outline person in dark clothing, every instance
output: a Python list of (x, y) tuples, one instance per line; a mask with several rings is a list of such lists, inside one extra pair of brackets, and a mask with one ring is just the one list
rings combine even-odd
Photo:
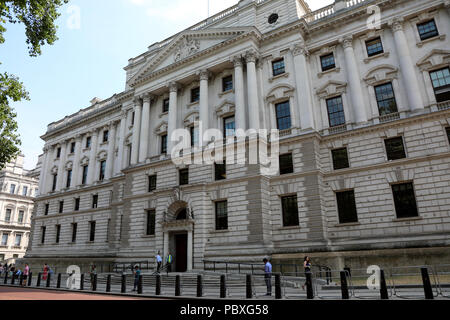
[(272, 294), (272, 266), (270, 262), (265, 258), (263, 261), (265, 265), (264, 268), (265, 276), (265, 280), (267, 288), (267, 292), (266, 296), (271, 296)]
[[(311, 268), (312, 266), (310, 261), (310, 257), (306, 256), (304, 259), (304, 267), (305, 277), (306, 279), (306, 274), (311, 273)], [(305, 289), (305, 285), (308, 283), (306, 281), (302, 286), (303, 291)]]
[(138, 265), (136, 265), (133, 272), (134, 276), (134, 287), (132, 291), (136, 291), (138, 286), (139, 280), (140, 274), (141, 276), (141, 271)]

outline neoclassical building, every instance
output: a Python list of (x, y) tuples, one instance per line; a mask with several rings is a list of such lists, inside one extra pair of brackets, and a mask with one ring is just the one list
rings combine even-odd
[(39, 168), (30, 171), (24, 169), (24, 156), (20, 155), (4, 168), (0, 173), (0, 263), (6, 263), (11, 264), (25, 255), (29, 240), (31, 228), (31, 220), (34, 204), (34, 199), (38, 193)]
[[(317, 262), (334, 267), (450, 262), (450, 0), (337, 0), (334, 4), (313, 12), (303, 0), (242, 0), (234, 6), (150, 47), (127, 64), (125, 90), (105, 100), (95, 98), (89, 107), (51, 124), (42, 138), (45, 142), (39, 191), (32, 223), (32, 239), (25, 258), (30, 262), (58, 264), (153, 261), (157, 252), (174, 254), (176, 271), (203, 269), (203, 260), (256, 261), (267, 255), (275, 262), (291, 263), (301, 261), (307, 253)], [(194, 147), (207, 129), (220, 129), (227, 138), (238, 129), (278, 129), (281, 138), (278, 175), (262, 175), (261, 165), (227, 163), (176, 165), (171, 160), (171, 133), (180, 128), (189, 129)]]

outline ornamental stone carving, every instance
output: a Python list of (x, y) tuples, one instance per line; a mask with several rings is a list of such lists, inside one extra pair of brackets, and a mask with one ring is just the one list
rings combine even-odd
[(342, 43), (344, 49), (348, 48), (352, 48), (353, 46), (353, 37), (351, 35), (347, 35), (349, 36), (346, 36), (339, 41)]
[(180, 43), (175, 50), (174, 57), (174, 61), (177, 62), (196, 53), (200, 50), (200, 41), (198, 40), (193, 39), (183, 38)]
[(309, 52), (306, 47), (303, 43), (298, 43), (294, 45), (292, 49), (292, 52), (294, 56), (302, 55), (307, 56), (309, 55)]

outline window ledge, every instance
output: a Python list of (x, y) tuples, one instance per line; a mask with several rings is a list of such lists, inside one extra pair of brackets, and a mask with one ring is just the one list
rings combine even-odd
[(355, 226), (359, 226), (362, 224), (359, 222), (354, 222), (352, 223), (344, 223), (336, 224), (335, 227), (348, 227)]
[(190, 108), (196, 105), (200, 105), (199, 104), (200, 101), (194, 101), (196, 102), (192, 102), (188, 104), (187, 103), (187, 108)]
[(289, 73), (285, 72), (285, 73), (280, 74), (276, 76), (274, 76), (270, 78), (269, 77), (269, 82), (272, 82), (278, 79), (283, 78), (287, 78), (289, 77)]
[(95, 243), (95, 241), (86, 241), (86, 244), (91, 244), (91, 245)]
[(108, 145), (108, 142), (110, 141), (105, 141), (107, 142), (102, 142), (100, 143), (100, 147)]
[(88, 148), (83, 148), (83, 150), (81, 151), (85, 152), (89, 151), (91, 148), (90, 147)]
[(229, 232), (231, 230), (211, 230), (210, 233), (215, 234), (225, 234)]
[(421, 41), (416, 44), (417, 46), (417, 47), (421, 48), (424, 44), (437, 40), (445, 41), (446, 37), (446, 35), (444, 34), (440, 35), (438, 35), (425, 40)]
[(155, 239), (156, 237), (156, 235), (142, 235), (141, 238), (148, 239)]
[(390, 54), (389, 52), (386, 52), (382, 53), (366, 58), (363, 60), (366, 64), (373, 60), (377, 59), (382, 57), (387, 58), (391, 55)]
[(423, 217), (419, 216), (420, 217), (414, 217), (402, 218), (398, 218), (391, 220), (394, 222), (403, 222), (414, 221), (423, 220)]
[(320, 78), (327, 74), (335, 72), (338, 73), (340, 73), (341, 69), (340, 67), (335, 67), (335, 68), (328, 70), (320, 72), (317, 74), (318, 78)]
[(282, 231), (285, 230), (299, 230), (302, 228), (299, 226), (290, 226), (286, 227), (281, 227), (277, 229), (280, 230)]
[(164, 112), (160, 114), (159, 117), (159, 118), (163, 118), (163, 117), (168, 115), (168, 112)]
[(221, 98), (225, 95), (232, 93), (235, 93), (235, 90), (234, 89), (230, 89), (230, 90), (225, 91), (218, 94), (219, 97)]

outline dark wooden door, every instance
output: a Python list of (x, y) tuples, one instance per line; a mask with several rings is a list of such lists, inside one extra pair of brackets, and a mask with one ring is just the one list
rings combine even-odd
[(176, 268), (176, 272), (185, 272), (187, 269), (187, 234), (180, 234), (175, 236), (176, 244), (175, 260)]

